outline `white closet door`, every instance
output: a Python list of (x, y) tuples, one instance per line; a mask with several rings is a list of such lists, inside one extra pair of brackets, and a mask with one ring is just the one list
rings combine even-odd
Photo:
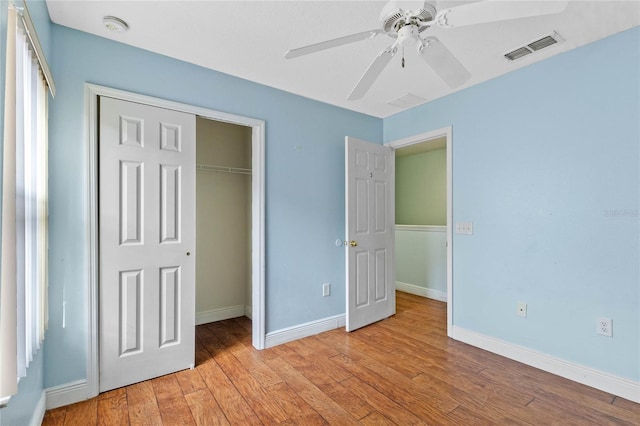
[(194, 363), (195, 303), (195, 161), (195, 115), (113, 99), (100, 97), (99, 161), (100, 317), (100, 392), (192, 367)]

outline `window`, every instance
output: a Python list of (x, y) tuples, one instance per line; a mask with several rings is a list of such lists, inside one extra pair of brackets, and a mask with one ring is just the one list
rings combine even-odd
[(29, 364), (42, 343), (47, 325), (47, 233), (48, 201), (47, 197), (48, 177), (47, 111), (48, 89), (54, 94), (53, 82), (34, 28), (26, 8), (19, 10), (12, 5), (8, 6), (5, 86), (2, 188), (2, 228), (0, 292), (0, 405), (6, 404), (11, 396), (17, 392), (17, 384), (20, 378), (26, 376)]

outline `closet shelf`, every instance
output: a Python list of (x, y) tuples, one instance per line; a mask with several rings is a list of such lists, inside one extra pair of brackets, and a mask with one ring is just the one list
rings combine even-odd
[(196, 169), (202, 171), (239, 174), (251, 175), (252, 171), (251, 169), (243, 168), (228, 167), (224, 166), (218, 166), (202, 164), (196, 164)]

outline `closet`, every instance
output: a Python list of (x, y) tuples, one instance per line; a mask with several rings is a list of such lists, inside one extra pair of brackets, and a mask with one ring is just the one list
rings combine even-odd
[(252, 292), (251, 287), (251, 163), (252, 129), (247, 127), (197, 117), (196, 123), (196, 325), (247, 315), (251, 319)]

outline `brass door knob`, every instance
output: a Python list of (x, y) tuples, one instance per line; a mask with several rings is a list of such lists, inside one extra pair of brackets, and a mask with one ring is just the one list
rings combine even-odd
[(349, 244), (350, 244), (351, 247), (355, 247), (359, 244), (356, 241), (352, 240), (351, 240)]

